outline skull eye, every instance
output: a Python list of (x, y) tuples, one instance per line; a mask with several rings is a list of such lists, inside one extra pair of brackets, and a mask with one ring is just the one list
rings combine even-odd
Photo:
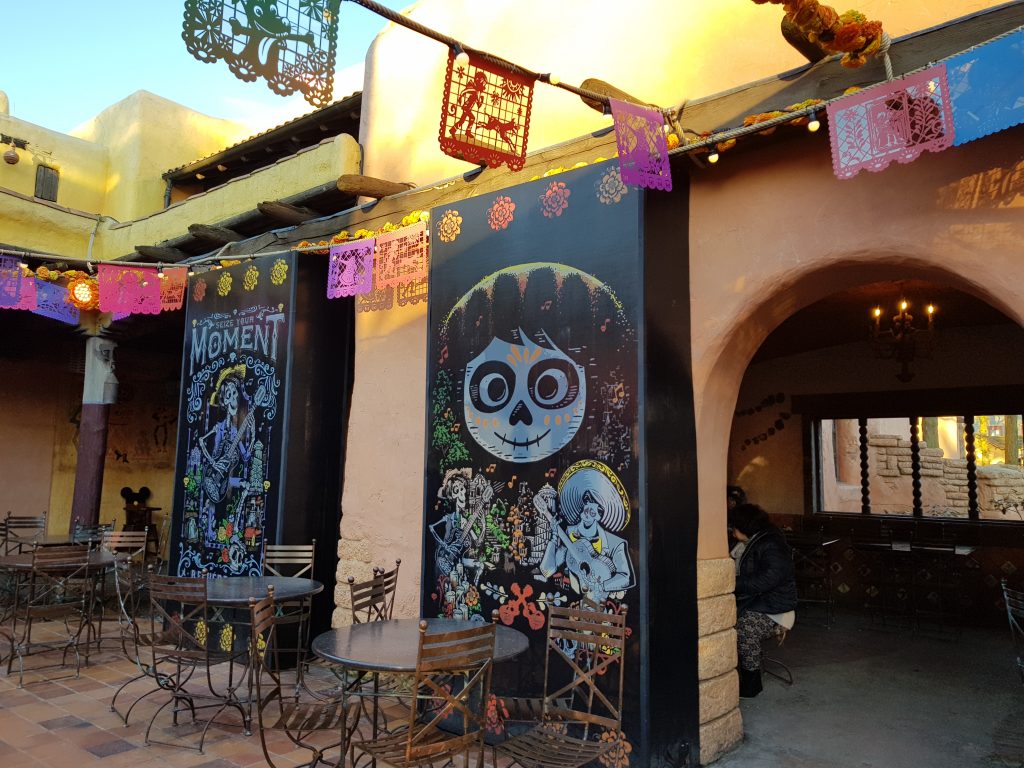
[(492, 413), (500, 410), (506, 406), (511, 398), (514, 389), (515, 377), (514, 371), (507, 364), (497, 361), (484, 361), (472, 373), (469, 386), (470, 399), (474, 408), (482, 413)]
[(579, 392), (579, 379), (577, 369), (568, 360), (550, 359), (539, 362), (531, 368), (528, 378), (528, 386), (531, 397), (539, 406), (549, 409), (564, 408), (576, 400)]

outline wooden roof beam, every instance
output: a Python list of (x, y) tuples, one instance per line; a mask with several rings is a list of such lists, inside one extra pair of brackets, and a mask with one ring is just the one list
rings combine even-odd
[(320, 214), (308, 208), (289, 204), (278, 201), (265, 201), (257, 204), (257, 209), (263, 214), (287, 224), (299, 224), (312, 219), (321, 218)]
[(188, 254), (176, 248), (161, 246), (139, 245), (135, 245), (134, 250), (142, 257), (150, 260), (162, 263), (177, 263), (188, 258)]
[(415, 185), (411, 183), (394, 182), (356, 174), (348, 174), (338, 177), (337, 187), (342, 193), (379, 199), (412, 189)]
[(227, 227), (202, 224), (197, 223), (188, 225), (188, 232), (194, 237), (218, 245), (223, 245), (230, 242), (236, 242), (244, 239), (242, 235)]

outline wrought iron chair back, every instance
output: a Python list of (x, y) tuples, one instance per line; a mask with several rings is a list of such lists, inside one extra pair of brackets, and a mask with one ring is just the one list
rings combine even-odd
[[(581, 722), (586, 728), (583, 738), (589, 738), (589, 727), (595, 725), (617, 732), (621, 729), (626, 631), (626, 606), (617, 614), (552, 606), (549, 610), (544, 702), (544, 720)], [(552, 658), (567, 665), (571, 674), (571, 680), (552, 691)], [(611, 683), (615, 692), (609, 696), (598, 683)], [(566, 706), (566, 696), (570, 697), (571, 705)], [(617, 667), (617, 674), (607, 674)]]
[[(294, 655), (294, 667), (296, 671), (296, 686), (301, 685), (304, 669), (306, 653), (309, 643), (309, 635), (312, 600), (311, 595), (299, 599), (275, 602), (278, 625), (295, 625), (294, 645), (281, 645), (287, 636), (275, 636), (274, 651), (279, 668), (281, 655)], [(316, 539), (309, 544), (264, 544), (263, 566), (265, 575), (284, 577), (297, 577), (313, 579), (316, 547)]]
[(265, 575), (284, 577), (282, 576), (313, 578), (316, 542), (314, 538), (310, 544), (291, 545), (287, 544), (273, 544), (265, 543), (263, 562)]
[[(544, 693), (541, 721), (531, 729), (496, 745), (497, 752), (528, 768), (550, 767), (571, 768), (586, 765), (619, 747), (623, 706), (624, 660), (626, 649), (626, 606), (622, 605), (619, 613), (549, 606)], [(602, 732), (599, 738), (592, 738), (599, 728)]]
[[(74, 677), (78, 677), (81, 663), (78, 640), (87, 627), (93, 596), (93, 582), (90, 569), (91, 548), (88, 544), (45, 547), (37, 547), (32, 554), (32, 565), (25, 584), (16, 591), (11, 623), (9, 629), (12, 652), (9, 656), (7, 668), (9, 675), (16, 657), (19, 665), (19, 688), (24, 686), (25, 659), (29, 656), (49, 650), (61, 650), (61, 662), (46, 667), (64, 666), (70, 651), (75, 657)], [(59, 637), (53, 623), (46, 628), (52, 636), (44, 641), (32, 636), (34, 627), (42, 621), (59, 623), (63, 628), (63, 635)], [(72, 619), (77, 620), (73, 628)]]
[[(274, 599), (273, 587), (269, 587), (267, 598), (250, 600), (251, 637), (249, 653), (252, 664), (256, 698), (255, 707), (261, 744), (267, 764), (275, 768), (275, 755), (269, 747), (267, 734), (271, 731), (283, 731), (293, 743), (313, 752), (310, 766), (322, 761), (324, 753), (350, 741), (359, 719), (359, 700), (355, 697), (346, 698), (340, 694), (334, 697), (317, 697), (303, 696), (303, 692), (284, 694), (279, 667), (271, 660), (276, 657), (269, 651), (277, 645), (276, 631), (281, 622), (281, 616)], [(325, 731), (338, 734), (339, 740), (325, 744), (322, 739), (308, 740), (310, 735)]]
[(354, 577), (349, 576), (347, 580), (350, 591), (350, 605), (353, 624), (390, 620), (392, 617), (401, 560), (399, 559), (392, 570), (386, 572), (383, 568), (375, 567), (373, 578), (362, 582), (356, 582)]
[[(249, 728), (249, 714), (235, 692), (242, 680), (235, 677), (235, 662), (243, 657), (247, 649), (235, 649), (233, 626), (218, 619), (215, 623), (207, 601), (207, 579), (203, 577), (181, 577), (151, 573), (148, 580), (150, 596), (150, 660), (151, 676), (159, 688), (168, 693), (168, 700), (155, 711), (146, 731), (145, 742), (192, 748), (202, 752), (207, 732), (217, 716), (230, 706), (241, 715), (246, 732)], [(217, 707), (216, 711), (203, 727), (198, 746), (194, 746), (156, 741), (150, 737), (154, 723), (162, 710), (173, 704), (174, 722), (184, 706), (195, 719), (195, 710), (201, 707)], [(197, 671), (204, 675), (206, 692), (187, 685)], [(227, 662), (226, 678), (213, 679), (213, 666)], [(198, 705), (203, 699), (212, 702)]]
[(29, 516), (13, 515), (9, 512), (3, 521), (1, 530), (3, 549), (5, 555), (22, 553), (28, 547), (34, 546), (35, 542), (46, 532), (46, 512), (39, 516)]
[[(483, 623), (470, 628), (447, 632), (427, 633), (427, 621), (421, 621), (416, 669), (413, 690), (417, 698), (426, 704), (422, 717), (417, 707), (410, 707), (406, 728), (379, 738), (355, 743), (353, 748), (399, 768), (448, 763), (461, 753), (468, 767), (471, 752), (478, 751), (478, 764), (483, 766), (486, 723), (486, 707), (489, 696), (495, 643), (495, 625)], [(460, 728), (440, 727), (452, 717), (462, 720)]]
[(74, 523), (72, 534), (72, 540), (75, 542), (80, 542), (101, 541), (106, 533), (113, 531), (114, 526), (113, 522), (107, 523), (86, 524), (77, 519)]
[(1024, 592), (1009, 588), (1005, 578), (1001, 582), (1012, 640), (1016, 657), (1016, 667), (1022, 683), (1024, 683)]

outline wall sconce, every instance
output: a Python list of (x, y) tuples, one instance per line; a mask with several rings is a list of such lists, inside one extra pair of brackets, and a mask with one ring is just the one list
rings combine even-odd
[(899, 302), (897, 313), (892, 317), (888, 328), (883, 329), (882, 324), (883, 307), (877, 305), (872, 311), (873, 322), (871, 328), (871, 337), (876, 357), (883, 359), (896, 359), (900, 364), (900, 371), (896, 377), (903, 383), (909, 382), (914, 376), (914, 372), (910, 370), (911, 363), (918, 357), (928, 359), (932, 358), (932, 342), (936, 307), (933, 303), (926, 306), (926, 327), (921, 327), (909, 311), (910, 303), (903, 297)]

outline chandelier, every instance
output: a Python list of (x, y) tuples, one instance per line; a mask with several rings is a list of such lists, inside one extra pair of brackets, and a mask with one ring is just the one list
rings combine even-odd
[(902, 382), (907, 383), (915, 376), (910, 366), (916, 358), (930, 359), (932, 355), (932, 342), (935, 313), (937, 309), (934, 304), (929, 304), (925, 307), (926, 325), (914, 317), (910, 312), (910, 302), (903, 298), (898, 302), (896, 314), (891, 317), (888, 327), (883, 328), (883, 307), (877, 306), (872, 309), (873, 322), (871, 329), (871, 339), (876, 357), (883, 359), (893, 359), (900, 363), (900, 370), (896, 377)]

